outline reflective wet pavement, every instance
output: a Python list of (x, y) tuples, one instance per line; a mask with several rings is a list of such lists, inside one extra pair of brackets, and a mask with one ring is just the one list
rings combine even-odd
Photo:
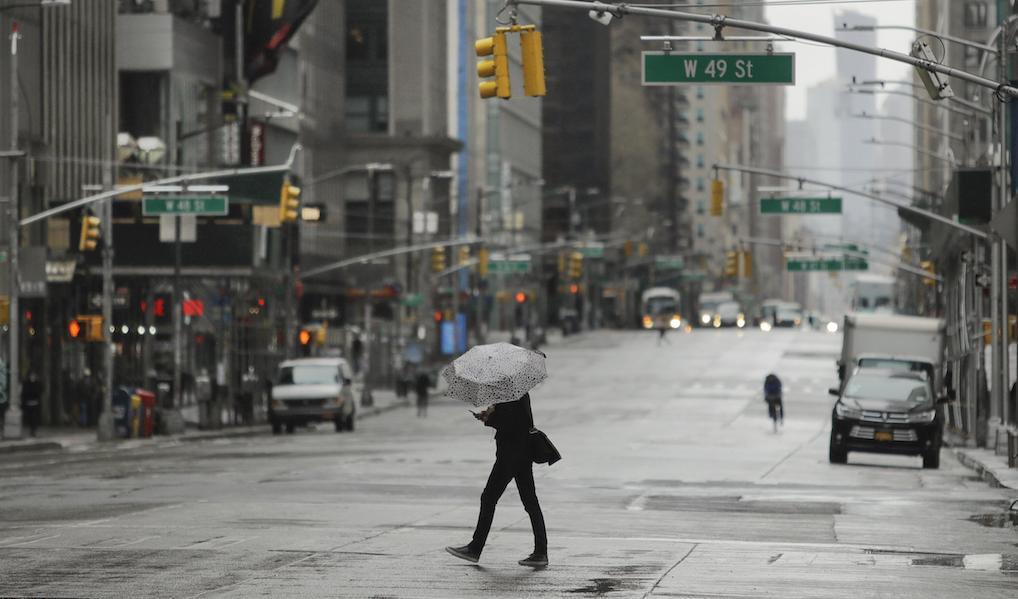
[[(922, 470), (919, 458), (851, 454), (847, 466), (828, 465), (826, 452), (837, 336), (813, 332), (698, 331), (658, 348), (654, 334), (607, 332), (572, 338), (548, 349), (551, 379), (534, 394), (535, 418), (564, 454), (562, 463), (534, 471), (549, 530), (551, 567), (540, 571), (521, 568), (514, 563), (532, 549), (529, 522), (511, 485), (500, 505), (491, 537), (479, 566), (457, 561), (441, 549), (470, 539), (479, 496), (494, 453), (490, 429), (481, 429), (462, 406), (438, 400), (423, 421), (407, 408), (361, 422), (356, 433), (338, 435), (327, 430), (183, 444), (163, 442), (117, 450), (9, 455), (0, 462), (0, 596), (126, 597), (130, 596), (323, 597), (1018, 597), (1018, 536), (1009, 507), (1014, 492), (989, 487), (944, 450), (940, 471)], [(785, 380), (787, 420), (781, 433), (772, 434), (759, 388), (770, 370)]]

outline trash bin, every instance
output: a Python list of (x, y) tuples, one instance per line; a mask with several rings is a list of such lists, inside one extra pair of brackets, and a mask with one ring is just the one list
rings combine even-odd
[(115, 436), (122, 438), (126, 438), (130, 436), (129, 416), (131, 401), (131, 390), (127, 388), (121, 387), (114, 390), (112, 397), (112, 415), (113, 419)]
[(144, 438), (151, 438), (154, 432), (155, 409), (156, 403), (156, 396), (153, 392), (140, 388), (135, 390), (135, 395), (140, 398), (141, 405), (140, 414), (140, 423), (138, 436)]

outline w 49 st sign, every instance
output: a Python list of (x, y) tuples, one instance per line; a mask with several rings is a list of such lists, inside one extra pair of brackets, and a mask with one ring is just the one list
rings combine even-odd
[(795, 55), (791, 53), (758, 53), (722, 54), (655, 52), (643, 52), (642, 83), (646, 86), (693, 84), (705, 84), (750, 85), (754, 84), (795, 85)]

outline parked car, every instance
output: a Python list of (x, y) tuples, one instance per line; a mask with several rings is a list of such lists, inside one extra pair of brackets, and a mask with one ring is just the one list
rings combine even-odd
[(935, 397), (931, 383), (925, 373), (867, 368), (861, 368), (854, 371), (841, 390), (832, 387), (830, 393), (838, 397), (832, 412), (832, 426), (829, 449), (829, 462), (834, 463), (846, 463), (848, 451), (887, 453), (922, 456), (924, 468), (939, 468), (939, 452), (942, 444), (943, 416), (939, 405), (947, 402), (946, 397)]
[(314, 422), (333, 422), (337, 432), (354, 430), (355, 414), (355, 403), (352, 387), (353, 371), (344, 358), (304, 358), (281, 362), (275, 382), (272, 388), (268, 417), (274, 434), (279, 434), (285, 425), (287, 433), (292, 433), (297, 425), (303, 425)]

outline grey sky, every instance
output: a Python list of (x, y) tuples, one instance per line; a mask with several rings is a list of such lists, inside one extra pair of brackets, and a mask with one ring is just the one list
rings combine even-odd
[[(861, 3), (842, 3), (811, 6), (767, 6), (767, 18), (772, 24), (790, 28), (805, 29), (818, 34), (834, 36), (835, 15), (849, 10), (874, 16), (880, 24), (893, 25), (915, 25), (914, 1), (893, 1)], [(787, 89), (786, 115), (790, 118), (803, 118), (805, 110), (805, 94), (809, 86), (832, 76), (835, 66), (835, 54), (834, 49), (796, 43), (781, 44), (781, 50), (797, 53), (797, 85)], [(905, 31), (879, 31), (878, 43), (885, 48), (906, 53), (915, 34)], [(886, 79), (893, 79), (908, 76), (908, 66), (878, 58), (879, 77)], [(836, 74), (841, 79), (848, 80), (852, 74)]]

